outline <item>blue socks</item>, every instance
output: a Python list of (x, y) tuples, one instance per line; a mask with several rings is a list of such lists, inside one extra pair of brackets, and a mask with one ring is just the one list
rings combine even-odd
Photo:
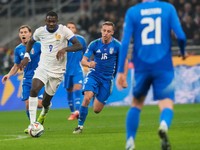
[(68, 97), (67, 98), (69, 107), (71, 112), (74, 112), (74, 107), (73, 96), (73, 92), (69, 92), (67, 93)]
[(126, 135), (127, 133), (126, 138), (129, 139), (130, 137), (134, 137), (132, 138), (135, 139), (136, 134), (139, 124), (140, 118), (140, 114), (141, 110), (135, 107), (131, 107), (128, 112), (127, 114), (126, 121)]
[(81, 91), (83, 90), (77, 90), (73, 92), (74, 94), (75, 110), (79, 111), (81, 102)]
[(173, 114), (174, 114), (172, 109), (166, 108), (164, 108), (160, 115), (160, 124), (161, 122), (161, 121), (165, 121), (168, 127), (168, 129), (171, 125), (172, 120), (173, 118)]
[(80, 126), (84, 126), (83, 125), (86, 119), (88, 112), (88, 107), (81, 106), (80, 109), (80, 113), (78, 121), (78, 125)]

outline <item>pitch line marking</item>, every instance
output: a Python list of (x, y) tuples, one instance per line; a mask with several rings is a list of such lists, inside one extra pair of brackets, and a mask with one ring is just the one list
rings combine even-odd
[[(30, 136), (17, 135), (3, 135), (5, 136), (9, 137), (8, 138), (2, 139), (1, 138), (0, 143), (1, 141), (5, 141), (18, 140), (24, 139), (29, 137)], [(13, 138), (9, 138), (10, 137), (14, 137)]]

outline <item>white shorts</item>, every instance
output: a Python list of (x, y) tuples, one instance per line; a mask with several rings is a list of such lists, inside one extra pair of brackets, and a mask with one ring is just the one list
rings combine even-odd
[(63, 79), (63, 75), (62, 73), (56, 74), (56, 78), (54, 73), (54, 77), (50, 76), (48, 72), (46, 70), (39, 67), (35, 70), (35, 73), (33, 78), (36, 78), (40, 80), (44, 83), (45, 87), (45, 90), (48, 95), (53, 96), (55, 93), (60, 84)]

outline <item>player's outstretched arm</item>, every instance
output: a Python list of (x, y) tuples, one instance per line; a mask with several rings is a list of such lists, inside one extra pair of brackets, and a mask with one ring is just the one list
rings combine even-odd
[(19, 66), (16, 64), (14, 64), (14, 65), (9, 72), (9, 73), (3, 76), (2, 81), (3, 85), (12, 75), (16, 74), (19, 69)]

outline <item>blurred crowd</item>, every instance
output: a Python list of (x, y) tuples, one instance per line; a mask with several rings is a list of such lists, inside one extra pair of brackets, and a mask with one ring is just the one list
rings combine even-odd
[[(116, 27), (115, 33), (115, 37), (120, 40), (121, 38), (122, 30), (124, 15), (126, 11), (129, 7), (138, 3), (138, 0), (108, 0), (110, 1), (104, 0), (99, 1), (100, 4), (95, 7), (92, 11), (91, 16), (85, 13), (83, 13), (80, 17), (77, 22), (80, 26), (81, 31), (82, 31), (86, 32), (89, 37), (88, 41), (90, 42), (92, 40), (99, 37), (99, 31), (98, 33), (99, 27), (103, 21), (109, 20), (115, 23)], [(164, 0), (173, 4), (175, 7), (177, 11), (184, 31), (185, 31), (189, 46), (190, 45), (200, 45), (200, 0)]]
[[(123, 23), (124, 15), (127, 9), (128, 8), (138, 3), (139, 0), (102, 0), (100, 1), (96, 1), (97, 5), (96, 6), (92, 8), (92, 12), (88, 13), (91, 9), (89, 8), (89, 4), (85, 3), (84, 4), (80, 9), (81, 9), (81, 14), (77, 21), (77, 23), (79, 27), (80, 34), (82, 34), (86, 38), (88, 43), (94, 39), (100, 37), (100, 27), (101, 23), (107, 20), (114, 22), (116, 27), (115, 32), (115, 37), (120, 40), (121, 38)], [(177, 11), (184, 31), (185, 31), (187, 39), (187, 45), (200, 45), (200, 0), (164, 0), (173, 4), (175, 7)], [(8, 72), (12, 66), (13, 64), (13, 51), (10, 49), (4, 48), (0, 48), (0, 74), (4, 74)], [(178, 43), (175, 41), (173, 41), (173, 45), (175, 45)]]

